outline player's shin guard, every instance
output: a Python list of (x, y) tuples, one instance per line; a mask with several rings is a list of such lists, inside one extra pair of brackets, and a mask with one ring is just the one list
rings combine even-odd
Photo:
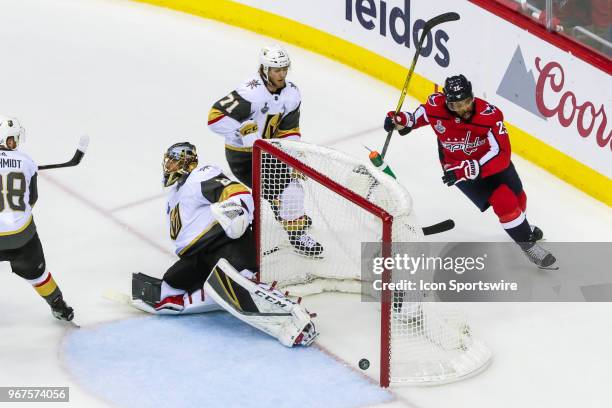
[(489, 201), (494, 211), (499, 218), (501, 225), (511, 238), (518, 243), (530, 241), (531, 229), (525, 215), (520, 206), (520, 200), (512, 190), (507, 185), (500, 185), (493, 193), (489, 199)]
[(521, 191), (517, 196), (519, 207), (520, 208), (522, 212), (526, 213), (527, 203), (527, 197), (525, 192), (523, 191)]
[(262, 331), (278, 339), (280, 343), (288, 347), (299, 345), (307, 346), (311, 344), (318, 334), (307, 310), (299, 304), (287, 298), (281, 293), (268, 285), (252, 281), (241, 274), (224, 259), (220, 259), (209, 276), (205, 284), (205, 292), (207, 296), (211, 296), (218, 304), (237, 318)]
[(67, 305), (63, 298), (62, 293), (51, 274), (46, 268), (40, 277), (28, 281), (34, 288), (40, 296), (44, 298), (51, 308), (53, 316), (60, 320), (71, 321), (74, 317), (74, 312), (72, 308)]

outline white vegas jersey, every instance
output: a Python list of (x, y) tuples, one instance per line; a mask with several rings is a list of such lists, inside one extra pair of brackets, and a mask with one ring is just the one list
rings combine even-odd
[[(262, 78), (258, 74), (245, 81), (235, 90), (215, 103), (209, 113), (208, 124), (212, 131), (225, 137), (226, 148), (237, 151), (250, 151), (255, 140), (278, 138), (300, 140), (299, 121), (301, 98), (298, 88), (288, 80), (285, 87), (276, 93), (271, 93), (266, 87)], [(254, 121), (257, 125), (257, 132), (242, 135), (240, 129), (246, 121)]]
[(21, 152), (13, 150), (0, 150), (0, 249), (6, 249), (13, 246), (8, 243), (17, 236), (23, 236), (26, 232), (29, 238), (34, 235), (35, 229), (32, 217), (32, 205), (36, 203), (37, 195), (36, 179), (38, 167), (29, 156)]
[(249, 214), (251, 221), (253, 214), (253, 201), (249, 190), (243, 185), (224, 176), (220, 168), (210, 165), (205, 165), (195, 169), (183, 180), (170, 187), (170, 192), (167, 199), (167, 211), (170, 227), (170, 236), (174, 243), (176, 254), (180, 256), (196, 251), (223, 237), (229, 239), (211, 212), (210, 205), (220, 201), (233, 200), (240, 204)]

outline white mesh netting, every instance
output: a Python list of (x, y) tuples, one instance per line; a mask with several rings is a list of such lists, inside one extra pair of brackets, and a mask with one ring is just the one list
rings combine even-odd
[[(260, 246), (260, 278), (266, 282), (278, 281), (278, 286), (300, 296), (328, 291), (359, 293), (380, 299), (380, 294), (372, 289), (373, 274), (361, 274), (362, 242), (382, 242), (383, 220), (378, 216), (347, 199), (347, 194), (326, 181), (320, 182), (303, 174), (304, 165), (393, 215), (392, 230), (392, 242), (423, 242), (423, 234), (414, 214), (411, 197), (403, 186), (368, 162), (358, 160), (334, 149), (300, 142), (280, 141), (262, 147), (273, 152), (254, 150), (254, 154), (261, 154), (260, 178), (254, 176), (255, 182), (259, 179), (260, 203), (259, 228)], [(389, 372), (383, 374), (392, 382), (417, 383), (439, 383), (452, 381), (472, 374), (485, 367), (492, 356), (487, 347), (473, 338), (465, 318), (454, 305), (428, 301), (427, 294), (409, 295), (395, 290), (390, 315), (380, 317), (389, 322), (388, 344), (390, 364)], [(279, 160), (276, 148), (299, 161), (300, 165), (290, 166)]]

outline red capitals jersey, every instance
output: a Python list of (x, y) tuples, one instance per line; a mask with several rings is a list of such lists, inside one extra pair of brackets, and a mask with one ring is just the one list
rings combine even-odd
[(440, 153), (440, 159), (443, 165), (455, 165), (462, 160), (477, 160), (480, 165), (480, 176), (483, 178), (499, 172), (507, 168), (510, 163), (511, 149), (508, 134), (503, 123), (503, 114), (498, 108), (479, 98), (474, 98), (474, 112), (471, 118), (466, 121), (452, 113), (446, 106), (446, 96), (441, 93), (435, 93), (430, 96), (425, 104), (420, 105), (414, 113), (415, 125), (411, 128), (415, 129), (430, 124), (437, 136)]

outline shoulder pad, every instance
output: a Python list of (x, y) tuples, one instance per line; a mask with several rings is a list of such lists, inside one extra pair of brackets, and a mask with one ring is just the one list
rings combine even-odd
[(445, 107), (446, 102), (446, 98), (444, 94), (442, 93), (435, 93), (431, 95), (430, 95), (427, 100), (427, 105), (433, 107)]
[(287, 81), (287, 85), (288, 89), (292, 89), (293, 90), (299, 94), (300, 93), (299, 89), (296, 84), (290, 81)]
[(240, 122), (242, 122), (250, 116), (251, 112), (251, 102), (245, 98), (243, 94), (238, 90), (233, 91), (228, 95), (215, 102), (212, 109), (218, 113), (220, 112)]
[(282, 93), (285, 105), (289, 112), (293, 111), (299, 107), (301, 103), (301, 96), (299, 90), (295, 84), (288, 81), (287, 86), (283, 89)]
[(202, 166), (197, 168), (192, 172), (198, 174), (201, 179), (204, 180), (213, 178), (220, 174), (222, 174), (222, 169), (215, 165), (204, 165)]
[(236, 90), (242, 97), (251, 102), (256, 102), (258, 98), (257, 99), (257, 95), (261, 92), (266, 89), (263, 80), (258, 76), (254, 76), (244, 81)]
[(501, 111), (495, 106), (479, 98), (475, 98), (475, 114), (479, 121), (485, 123), (496, 122), (503, 119), (503, 115)]

